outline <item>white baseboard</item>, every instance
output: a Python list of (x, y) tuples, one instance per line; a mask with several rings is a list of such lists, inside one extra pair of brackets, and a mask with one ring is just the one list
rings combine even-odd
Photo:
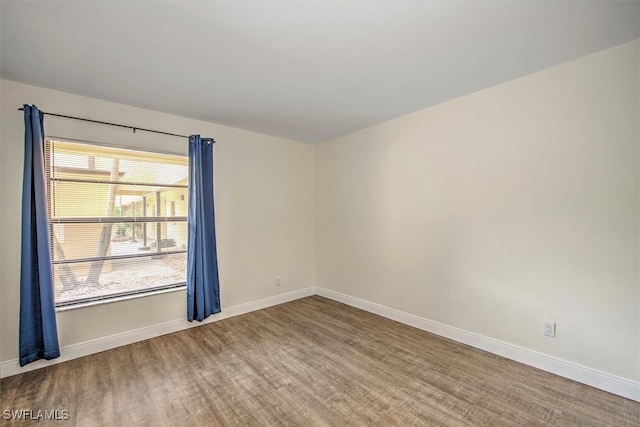
[(185, 319), (179, 319), (133, 330), (71, 345), (61, 348), (61, 357), (50, 360), (39, 360), (20, 368), (17, 358), (6, 361), (0, 363), (0, 378), (6, 377), (26, 372), (100, 352), (178, 331), (207, 324), (224, 319), (262, 309), (305, 297), (315, 295), (315, 287), (306, 288), (254, 301), (224, 308), (221, 312), (213, 315), (201, 322), (189, 322)]
[(463, 343), (548, 372), (630, 399), (640, 402), (640, 382), (615, 375), (511, 344), (401, 311), (324, 288), (318, 287), (316, 294), (369, 312), (370, 312), (431, 333)]
[(324, 288), (310, 287), (226, 308), (220, 313), (211, 316), (203, 322), (189, 322), (184, 319), (170, 321), (97, 339), (71, 345), (61, 348), (61, 357), (49, 361), (41, 360), (29, 364), (21, 368), (17, 358), (0, 363), (0, 378), (11, 376), (144, 340), (198, 326), (310, 296), (316, 294), (408, 325), (447, 338), (523, 363), (632, 400), (640, 402), (640, 382), (625, 378), (481, 335), (358, 298)]

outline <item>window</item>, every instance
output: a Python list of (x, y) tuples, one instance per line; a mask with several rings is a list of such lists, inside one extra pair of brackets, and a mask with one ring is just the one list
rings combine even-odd
[(184, 156), (117, 148), (85, 143), (48, 139), (46, 144), (48, 201), (56, 306), (62, 306), (147, 292), (155, 290), (184, 286), (186, 282), (186, 262), (188, 195), (188, 158)]

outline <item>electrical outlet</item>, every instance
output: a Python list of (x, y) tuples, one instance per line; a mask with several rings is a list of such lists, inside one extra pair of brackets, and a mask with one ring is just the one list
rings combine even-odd
[(281, 278), (279, 277), (275, 277), (274, 281), (274, 285), (277, 287), (281, 286)]
[(556, 326), (555, 322), (546, 320), (542, 321), (542, 325), (543, 335), (551, 337), (555, 337), (556, 333)]

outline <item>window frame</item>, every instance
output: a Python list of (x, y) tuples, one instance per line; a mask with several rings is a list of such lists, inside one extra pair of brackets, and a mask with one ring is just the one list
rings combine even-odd
[[(44, 165), (45, 169), (47, 216), (49, 227), (49, 242), (52, 254), (51, 261), (53, 273), (56, 265), (65, 265), (87, 262), (147, 258), (179, 254), (184, 253), (186, 258), (187, 249), (162, 250), (162, 240), (161, 223), (186, 222), (188, 231), (188, 216), (182, 216), (168, 215), (174, 211), (167, 211), (165, 216), (160, 215), (160, 192), (156, 192), (157, 199), (155, 200), (156, 216), (130, 217), (107, 217), (103, 216), (89, 217), (68, 217), (62, 218), (53, 216), (53, 206), (55, 199), (52, 190), (55, 182), (77, 182), (93, 184), (138, 185), (149, 187), (176, 188), (186, 189), (187, 195), (189, 191), (189, 184), (168, 184), (146, 183), (130, 181), (89, 180), (55, 177), (52, 151), (52, 141), (58, 141), (100, 147), (127, 150), (155, 155), (167, 155), (188, 158), (187, 154), (141, 148), (108, 144), (62, 137), (50, 136), (45, 136), (45, 158)], [(156, 223), (156, 249), (137, 254), (113, 255), (56, 260), (54, 256), (54, 229), (56, 225), (77, 224), (106, 224), (130, 223), (134, 224)], [(124, 291), (60, 301), (56, 298), (55, 303), (56, 309), (66, 309), (81, 306), (112, 302), (118, 300), (144, 296), (174, 290), (186, 289), (186, 276), (185, 281)], [(187, 207), (188, 213), (188, 196)]]

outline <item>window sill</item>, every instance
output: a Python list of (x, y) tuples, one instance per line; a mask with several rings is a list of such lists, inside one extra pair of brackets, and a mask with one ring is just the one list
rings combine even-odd
[(165, 289), (160, 289), (142, 293), (103, 299), (87, 302), (83, 302), (57, 307), (56, 308), (56, 312), (61, 312), (90, 307), (99, 305), (108, 304), (151, 296), (156, 295), (186, 290), (186, 285), (183, 286)]

